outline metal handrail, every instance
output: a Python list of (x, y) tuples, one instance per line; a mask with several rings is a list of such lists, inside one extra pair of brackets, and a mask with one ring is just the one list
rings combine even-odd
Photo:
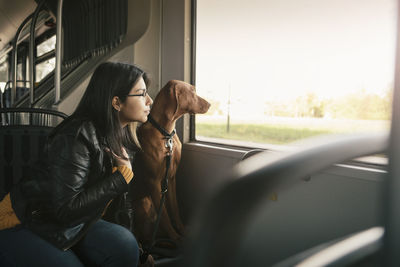
[(34, 68), (35, 64), (34, 48), (35, 48), (35, 27), (38, 15), (45, 1), (46, 0), (42, 0), (38, 5), (36, 8), (32, 17), (31, 25), (30, 30), (29, 54), (29, 67), (30, 87), (30, 105), (32, 108), (34, 101), (34, 96), (35, 72)]
[(25, 19), (19, 27), (14, 38), (12, 46), (13, 48), (11, 64), (12, 63), (11, 71), (12, 73), (11, 78), (12, 76), (12, 86), (13, 84), (11, 91), (11, 106), (14, 105), (15, 100), (16, 96), (16, 92), (17, 74), (17, 49), (18, 41), (20, 34), (25, 26), (26, 26), (27, 22), (31, 20), (33, 13), (26, 18)]
[[(9, 85), (13, 83), (15, 81), (13, 80), (9, 80), (11, 81), (7, 81), (4, 88), (4, 92), (7, 88), (8, 90)], [(16, 80), (16, 83), (22, 82), (26, 84), (26, 83), (30, 81), (28, 80)]]
[(62, 30), (62, 14), (63, 0), (58, 0), (57, 13), (57, 19), (56, 24), (57, 22), (56, 35), (56, 61), (54, 86), (55, 88), (55, 100), (54, 105), (57, 105), (60, 100), (61, 77), (61, 52)]
[(31, 108), (0, 108), (0, 128), (5, 127), (20, 125), (41, 126), (46, 126), (57, 125), (60, 121), (59, 119), (65, 120), (68, 116), (64, 113), (58, 111), (45, 109)]
[(68, 117), (65, 113), (53, 110), (44, 109), (28, 108), (0, 108), (0, 114), (3, 113), (36, 113), (47, 114), (51, 115), (58, 116), (64, 119)]

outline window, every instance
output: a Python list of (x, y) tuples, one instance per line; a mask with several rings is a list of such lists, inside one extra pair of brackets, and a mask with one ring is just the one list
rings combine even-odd
[(38, 44), (36, 49), (37, 49), (36, 71), (35, 82), (38, 83), (42, 81), (46, 76), (54, 70), (55, 66), (55, 49), (56, 37), (57, 36), (53, 35), (39, 44)]
[(396, 33), (396, 0), (353, 1), (285, 0), (250, 0), (245, 2), (225, 0), (198, 0), (197, 4), (196, 33), (196, 86), (198, 94), (209, 100), (212, 105), (207, 114), (196, 116), (196, 139), (199, 140), (262, 147), (266, 145), (284, 145), (317, 135), (355, 132), (388, 131), (390, 125), (391, 101), (393, 88)]
[(40, 63), (36, 65), (36, 82), (39, 82), (44, 78), (50, 73), (54, 70), (55, 66), (55, 57)]
[(7, 55), (0, 58), (0, 91), (3, 93), (5, 89), (6, 84), (8, 80), (9, 70), (8, 57)]
[(54, 34), (52, 37), (44, 41), (38, 45), (37, 46), (37, 57), (39, 57), (51, 51), (54, 51), (55, 49), (56, 37)]

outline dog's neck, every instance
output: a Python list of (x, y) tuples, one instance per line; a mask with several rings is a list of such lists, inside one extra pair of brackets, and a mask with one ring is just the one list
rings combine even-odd
[(163, 128), (169, 133), (170, 133), (175, 129), (176, 123), (176, 119), (171, 120), (165, 115), (163, 114), (162, 116), (160, 113), (152, 112), (150, 114), (155, 121)]

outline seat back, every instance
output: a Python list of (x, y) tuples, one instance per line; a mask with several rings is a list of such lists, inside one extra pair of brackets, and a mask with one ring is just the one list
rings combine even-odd
[[(268, 152), (260, 153), (241, 162), (232, 173), (232, 182), (223, 187), (207, 201), (194, 219), (182, 266), (270, 266), (294, 254), (328, 241), (377, 224), (379, 211), (372, 205), (363, 207), (364, 213), (351, 207), (361, 207), (357, 204), (357, 194), (348, 189), (340, 187), (333, 189), (328, 186), (321, 192), (314, 190), (310, 195), (310, 183), (306, 183), (309, 177), (328, 167), (358, 157), (386, 151), (388, 139), (387, 135), (374, 135), (370, 134), (340, 137), (321, 144), (317, 142), (311, 146), (286, 154), (278, 155), (273, 160)], [(337, 199), (339, 194), (331, 194), (334, 191), (350, 193), (342, 196), (349, 200), (346, 207), (335, 205), (338, 209), (334, 210), (327, 206), (324, 212), (316, 212), (315, 206), (323, 208), (325, 203), (336, 203), (330, 199)], [(318, 185), (318, 176), (311, 181)], [(278, 202), (274, 192), (280, 192)], [(295, 205), (296, 209), (286, 205), (286, 203)], [(335, 227), (328, 229), (334, 221)], [(293, 193), (302, 198), (292, 197)]]
[[(11, 90), (12, 90), (11, 86), (12, 82), (8, 81), (5, 86), (4, 91), (1, 95), (1, 108), (7, 108), (12, 106), (11, 101)], [(23, 83), (23, 87), (19, 86), (16, 87), (15, 98), (15, 102), (19, 100), (25, 95), (29, 93), (29, 87), (25, 86), (29, 85), (29, 81), (23, 80), (17, 80), (17, 83), (21, 84), (22, 83)]]
[(43, 151), (46, 141), (48, 135), (56, 125), (68, 116), (62, 113), (50, 110), (27, 108), (7, 108), (0, 110), (0, 199), (1, 199), (9, 192), (13, 185), (19, 181), (22, 177), (29, 176), (30, 167), (39, 159), (43, 157)]

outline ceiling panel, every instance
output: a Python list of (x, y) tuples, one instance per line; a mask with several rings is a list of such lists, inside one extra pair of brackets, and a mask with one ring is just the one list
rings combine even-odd
[(0, 0), (0, 51), (11, 41), (15, 34), (19, 26), (27, 16), (33, 12), (37, 4), (34, 0)]

